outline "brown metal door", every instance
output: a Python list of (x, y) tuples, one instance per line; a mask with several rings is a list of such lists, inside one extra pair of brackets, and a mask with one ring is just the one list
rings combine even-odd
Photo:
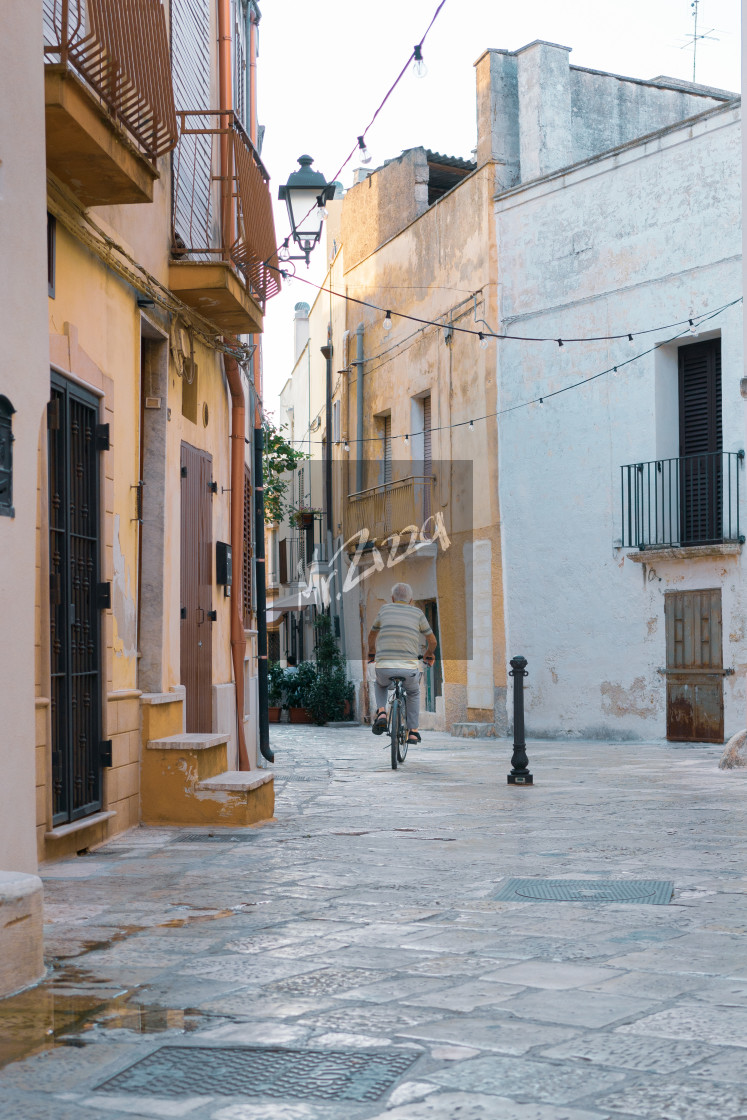
[(212, 456), (185, 443), (181, 443), (181, 622), (180, 626), (181, 680), (186, 689), (186, 732), (212, 732), (212, 515), (211, 504)]
[(724, 725), (721, 590), (682, 591), (665, 594), (667, 709), (667, 739), (675, 741), (724, 742)]

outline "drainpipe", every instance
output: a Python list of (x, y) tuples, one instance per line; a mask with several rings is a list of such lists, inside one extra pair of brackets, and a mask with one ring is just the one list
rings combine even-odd
[(269, 762), (274, 762), (274, 754), (269, 745), (268, 678), (266, 603), (266, 587), (264, 529), (263, 449), (264, 443), (264, 434), (261, 426), (255, 428), (254, 452), (255, 510), (255, 550), (258, 647), (258, 689), (259, 745), (262, 756)]
[(331, 324), (329, 325), (327, 345), (321, 347), (321, 352), (325, 359), (326, 365), (325, 403), (326, 415), (326, 434), (324, 468), (325, 505), (326, 509), (326, 534), (329, 541), (333, 532), (332, 485), (332, 360), (333, 348), (331, 340)]
[[(245, 396), (238, 364), (232, 356), (224, 355), (224, 365), (231, 398), (231, 470), (230, 533), (233, 569), (236, 575), (231, 603), (231, 649), (235, 683), (239, 770), (249, 770), (250, 766), (244, 733), (244, 661), (246, 645), (241, 607), (241, 595), (236, 593), (243, 568), (244, 507)], [(223, 128), (230, 127), (230, 114), (232, 109), (230, 0), (218, 0), (218, 49), (220, 110), (227, 115), (221, 118)], [(233, 203), (231, 183), (231, 151), (228, 133), (221, 136), (221, 161), (222, 179), (221, 202), (221, 221), (224, 255), (233, 241)]]
[[(274, 754), (269, 745), (269, 710), (266, 599), (266, 576), (264, 522), (263, 456), (264, 439), (261, 410), (262, 376), (260, 357), (261, 338), (257, 338), (252, 360), (254, 391), (253, 397), (254, 415), (253, 465), (255, 531), (255, 560), (257, 615), (258, 687), (258, 740), (260, 753), (267, 762), (274, 762)], [(250, 138), (256, 149), (258, 141), (257, 96), (256, 69), (258, 27), (260, 12), (254, 0), (249, 1), (249, 68), (248, 129)]]
[(232, 555), (233, 585), (231, 600), (231, 650), (235, 683), (239, 766), (240, 770), (251, 770), (244, 733), (244, 670), (246, 643), (241, 607), (241, 574), (243, 570), (244, 526), (244, 491), (245, 397), (239, 368), (234, 357), (224, 355), (224, 364), (232, 401), (231, 418), (231, 470), (230, 535)]
[(221, 222), (223, 255), (225, 260), (230, 260), (230, 248), (234, 241), (233, 230), (233, 197), (232, 136), (232, 76), (231, 55), (232, 41), (230, 12), (231, 0), (218, 0), (218, 51), (219, 73), (219, 96), (220, 104), (222, 133), (220, 138), (221, 166)]
[(363, 488), (363, 448), (364, 406), (363, 381), (364, 377), (364, 351), (363, 347), (364, 325), (362, 322), (357, 328), (356, 335), (356, 355), (357, 377), (356, 383), (357, 411), (357, 425), (356, 429), (357, 445), (356, 468), (356, 492), (360, 493)]

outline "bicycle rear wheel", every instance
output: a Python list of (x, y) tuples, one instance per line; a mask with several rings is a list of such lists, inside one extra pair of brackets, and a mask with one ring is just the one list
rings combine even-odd
[(395, 694), (392, 704), (390, 714), (391, 761), (391, 766), (393, 770), (397, 770), (398, 758), (398, 747), (399, 733), (401, 718), (401, 704)]
[(398, 759), (399, 763), (404, 763), (407, 753), (408, 747), (408, 743), (407, 739), (408, 735), (408, 730), (405, 724), (405, 719), (403, 718), (400, 722), (400, 730), (398, 738)]

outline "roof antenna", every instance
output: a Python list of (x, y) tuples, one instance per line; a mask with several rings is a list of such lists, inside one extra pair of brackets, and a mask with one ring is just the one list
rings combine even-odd
[(700, 0), (691, 0), (691, 6), (694, 22), (694, 29), (692, 35), (687, 37), (687, 41), (683, 46), (689, 46), (690, 41), (692, 41), (693, 53), (693, 70), (692, 83), (696, 84), (696, 70), (697, 44), (699, 40), (706, 39), (710, 39), (714, 41), (719, 41), (717, 37), (711, 33), (716, 29), (712, 28), (705, 32), (698, 33), (698, 12)]

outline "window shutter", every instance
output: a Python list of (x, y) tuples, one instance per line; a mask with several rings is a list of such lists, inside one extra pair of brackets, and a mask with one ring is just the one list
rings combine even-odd
[(284, 585), (288, 583), (288, 543), (287, 539), (279, 540), (278, 549), (278, 558), (279, 582)]
[[(210, 77), (211, 40), (210, 29), (210, 0), (171, 0), (171, 54), (175, 106), (177, 110), (208, 110), (212, 105)], [(190, 135), (181, 137), (173, 158), (174, 229), (186, 245), (205, 245), (206, 229), (192, 228), (193, 220), (210, 214), (211, 164), (212, 137), (208, 135)], [(192, 117), (189, 128), (202, 127), (203, 118)]]
[(383, 453), (384, 485), (390, 484), (392, 480), (392, 447), (391, 424), (391, 415), (383, 418)]
[(722, 451), (721, 380), (721, 364), (720, 339), (679, 348), (680, 405), (680, 456)]
[(431, 413), (431, 396), (429, 395), (423, 398), (423, 473), (427, 476), (431, 475), (432, 471), (432, 443), (431, 434), (432, 430)]
[(252, 602), (252, 561), (253, 557), (252, 542), (252, 499), (251, 476), (249, 468), (245, 464), (244, 497), (243, 555), (242, 590), (242, 599), (244, 626), (248, 629), (251, 624)]
[(682, 544), (713, 543), (723, 538), (723, 472), (722, 455), (721, 362), (720, 339), (681, 347), (679, 352), (680, 474), (680, 539)]

